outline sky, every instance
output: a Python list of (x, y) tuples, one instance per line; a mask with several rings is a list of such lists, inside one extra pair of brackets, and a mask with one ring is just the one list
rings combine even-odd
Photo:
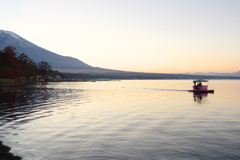
[(29, 0), (0, 0), (0, 29), (14, 32), (24, 38), (41, 47), (61, 55), (74, 57), (94, 67), (130, 71), (160, 73), (215, 72), (223, 73), (240, 71), (240, 0), (43, 0), (39, 1)]

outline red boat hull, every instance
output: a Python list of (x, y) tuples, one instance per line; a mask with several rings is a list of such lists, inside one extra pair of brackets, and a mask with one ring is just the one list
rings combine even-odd
[(214, 90), (187, 90), (190, 92), (194, 92), (207, 93), (214, 93)]

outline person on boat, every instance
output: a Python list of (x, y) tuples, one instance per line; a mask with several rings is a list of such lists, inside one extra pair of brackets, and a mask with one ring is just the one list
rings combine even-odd
[(194, 82), (194, 88), (198, 89), (198, 88), (202, 85), (200, 81), (196, 86), (196, 82)]
[(194, 83), (194, 89), (198, 89), (198, 84), (197, 86), (195, 81)]

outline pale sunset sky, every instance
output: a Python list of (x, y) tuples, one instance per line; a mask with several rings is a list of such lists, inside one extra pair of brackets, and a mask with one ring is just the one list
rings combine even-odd
[(36, 44), (41, 47), (61, 55), (74, 57), (92, 66), (110, 69), (129, 71), (163, 73), (207, 72), (235, 72), (240, 71), (240, 0), (39, 0), (0, 0), (0, 18), (1, 22), (0, 29), (11, 31)]

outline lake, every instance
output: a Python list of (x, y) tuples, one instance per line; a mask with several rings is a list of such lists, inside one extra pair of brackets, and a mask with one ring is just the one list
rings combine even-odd
[(80, 159), (103, 160), (111, 159), (122, 160), (128, 159), (133, 160), (162, 159), (166, 160), (179, 159), (192, 159), (196, 160), (217, 159), (240, 159), (240, 80), (210, 80), (209, 85), (209, 89), (214, 89), (216, 93), (200, 94), (196, 94), (186, 91), (192, 88), (192, 80), (122, 80), (117, 81), (77, 82), (56, 82), (17, 88), (7, 88), (0, 92), (0, 139), (5, 144), (12, 148), (11, 152), (20, 156), (27, 160), (76, 160)]

